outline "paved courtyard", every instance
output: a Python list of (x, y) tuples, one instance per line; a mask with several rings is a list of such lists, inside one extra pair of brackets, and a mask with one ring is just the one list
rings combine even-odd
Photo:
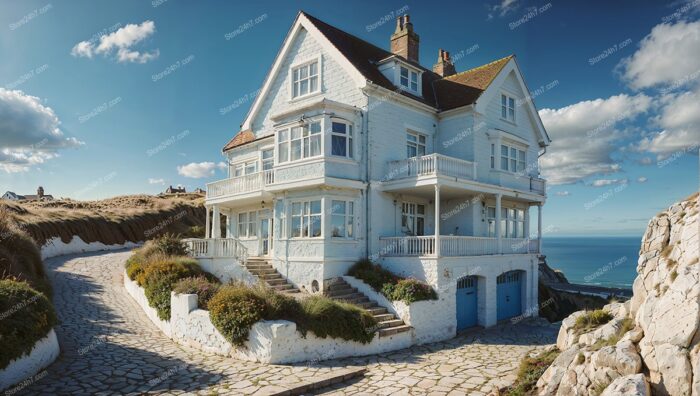
[(146, 393), (169, 394), (270, 394), (350, 366), (368, 367), (366, 376), (323, 390), (321, 394), (480, 394), (513, 381), (519, 360), (527, 353), (555, 341), (556, 329), (532, 320), (464, 334), (450, 341), (415, 347), (381, 356), (342, 359), (307, 365), (270, 365), (238, 361), (179, 345), (164, 336), (150, 321), (126, 292), (122, 285), (123, 264), (129, 252), (87, 254), (59, 257), (46, 261), (54, 288), (54, 300), (60, 322), (57, 331), (62, 353), (58, 360), (43, 373), (37, 374), (35, 382), (14, 394), (139, 394)]

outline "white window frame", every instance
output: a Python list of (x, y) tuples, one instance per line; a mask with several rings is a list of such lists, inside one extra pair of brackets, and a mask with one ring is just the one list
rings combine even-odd
[[(238, 237), (241, 238), (252, 239), (257, 238), (258, 211), (254, 210), (255, 211), (239, 212), (237, 215), (237, 229)], [(244, 232), (240, 232), (243, 230)]]
[[(336, 118), (331, 118), (330, 121), (331, 128), (330, 129), (330, 152), (331, 156), (350, 159), (354, 159), (354, 147), (353, 124), (345, 120)], [(333, 142), (334, 138), (341, 138), (345, 140), (345, 155), (334, 154), (333, 151), (334, 147)], [(334, 124), (340, 124), (345, 125), (345, 133), (337, 132), (334, 131)]]
[[(275, 156), (275, 151), (274, 147), (267, 147), (269, 148), (262, 149), (260, 152), (261, 171), (270, 170), (275, 167), (274, 166)], [(263, 154), (267, 152), (271, 152), (271, 157), (267, 158), (265, 158), (265, 154)], [(266, 169), (266, 166), (268, 166), (268, 169)]]
[[(289, 70), (290, 90), (290, 100), (296, 100), (310, 96), (321, 92), (322, 78), (322, 61), (320, 56), (297, 63), (291, 66)], [(299, 93), (301, 89), (301, 83), (306, 80), (307, 82), (308, 91), (303, 94)], [(298, 70), (300, 71), (305, 68), (307, 69), (306, 77), (302, 78), (297, 76), (295, 72)], [(316, 74), (312, 76), (309, 72), (312, 64), (316, 64)], [(315, 77), (316, 79), (316, 89), (311, 91), (311, 80)], [(299, 87), (297, 92), (295, 96), (295, 88), (298, 83)]]
[[(289, 125), (277, 130), (275, 134), (275, 145), (276, 149), (275, 164), (281, 164), (293, 163), (313, 158), (321, 157), (324, 155), (323, 120), (318, 118), (317, 120), (312, 120), (302, 125)], [(297, 159), (292, 159), (292, 149), (293, 143), (298, 141), (300, 146), (300, 157)], [(318, 146), (319, 150), (317, 155), (310, 155), (312, 138), (317, 138), (319, 141)], [(292, 136), (294, 128), (300, 128), (299, 136), (295, 138)], [(310, 126), (313, 124), (318, 124), (318, 130), (312, 133)], [(282, 141), (280, 135), (286, 131), (287, 139)], [(286, 153), (286, 160), (282, 161), (281, 157), (283, 153)], [(286, 145), (286, 149), (282, 149), (282, 145)]]
[[(403, 201), (401, 207), (401, 229), (407, 228), (410, 233), (414, 236), (421, 236), (425, 235), (426, 219), (426, 215), (427, 205), (420, 203), (415, 202)], [(423, 233), (419, 234), (416, 232), (418, 227), (418, 221), (419, 217), (423, 219)], [(419, 206), (423, 206), (423, 213), (419, 215), (418, 210)], [(409, 210), (413, 208), (412, 212)], [(406, 218), (406, 221), (403, 219)]]
[(501, 93), (501, 119), (512, 123), (516, 123), (516, 118), (515, 111), (516, 107), (515, 104), (516, 102), (514, 97), (506, 93)]
[[(421, 76), (419, 72), (414, 69), (401, 64), (398, 64), (398, 80), (399, 86), (403, 88), (408, 91), (415, 93), (420, 93)], [(406, 76), (403, 75), (404, 69), (406, 72)], [(403, 83), (405, 78), (405, 84)], [(415, 84), (415, 87), (412, 86)]]
[[(255, 173), (258, 171), (258, 160), (256, 159), (247, 160), (238, 162), (231, 164), (231, 177), (239, 177)], [(249, 172), (251, 165), (253, 170)], [(240, 171), (240, 174), (237, 173)]]
[[(523, 209), (503, 206), (501, 209), (501, 225), (500, 230), (503, 238), (526, 238), (527, 233), (525, 221), (525, 212)], [(488, 237), (496, 238), (495, 232), (496, 212), (495, 206), (487, 206), (486, 211), (486, 220), (487, 228), (486, 233)], [(494, 224), (493, 229), (491, 229), (491, 224)]]
[[(406, 130), (406, 154), (407, 158), (417, 158), (423, 156), (427, 154), (427, 135), (411, 130)], [(409, 155), (409, 147), (415, 147), (416, 155), (414, 156)], [(410, 140), (410, 136), (414, 137), (415, 141)], [(420, 154), (420, 149), (422, 146), (422, 154)], [(423, 142), (421, 144), (421, 138), (423, 138)]]
[[(331, 218), (330, 224), (331, 228), (330, 233), (331, 237), (335, 239), (355, 239), (356, 232), (355, 221), (355, 201), (351, 200), (333, 199), (331, 201), (330, 220)], [(334, 228), (334, 219), (342, 217), (343, 231), (343, 235), (334, 235), (335, 231)], [(340, 203), (344, 204), (344, 210), (340, 211)]]
[[(321, 197), (317, 199), (298, 200), (292, 201), (290, 206), (289, 237), (292, 239), (322, 239), (324, 235), (323, 229), (324, 227), (324, 222), (323, 209), (324, 201)], [(311, 236), (311, 226), (317, 217), (318, 221), (320, 234), (316, 236)], [(296, 218), (299, 218), (299, 236), (294, 236), (295, 230), (294, 223)], [(313, 202), (319, 202), (319, 212), (311, 212)], [(301, 212), (295, 212), (295, 205), (300, 205)], [(305, 230), (308, 235), (303, 235)]]
[[(498, 150), (499, 156), (499, 169), (504, 171), (514, 173), (526, 171), (527, 157), (527, 151), (525, 148), (501, 142)], [(503, 152), (504, 148), (506, 149), (506, 153)], [(504, 165), (504, 159), (505, 161), (505, 168)]]

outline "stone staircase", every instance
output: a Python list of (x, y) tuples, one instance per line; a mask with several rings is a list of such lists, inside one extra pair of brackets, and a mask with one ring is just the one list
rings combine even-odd
[(269, 260), (263, 257), (249, 257), (245, 263), (246, 269), (255, 276), (262, 280), (271, 288), (279, 292), (287, 294), (293, 294), (300, 293), (300, 290), (293, 285), (276, 270), (269, 262)]
[(349, 284), (342, 278), (336, 278), (331, 280), (324, 294), (334, 300), (343, 301), (361, 307), (370, 313), (378, 323), (379, 330), (378, 331), (380, 337), (392, 335), (408, 331), (412, 328), (406, 324), (392, 313), (388, 312), (387, 308), (379, 306), (377, 302), (369, 299), (366, 295), (360, 292)]

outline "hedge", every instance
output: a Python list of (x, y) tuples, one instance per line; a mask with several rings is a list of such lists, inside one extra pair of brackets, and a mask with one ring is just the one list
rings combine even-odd
[(169, 321), (171, 312), (170, 297), (175, 285), (179, 280), (190, 277), (203, 276), (207, 276), (212, 279), (212, 275), (206, 273), (202, 270), (194, 259), (182, 257), (165, 257), (149, 263), (136, 278), (138, 283), (142, 285), (150, 306), (156, 309), (160, 319)]
[(196, 277), (190, 277), (178, 280), (173, 289), (174, 292), (180, 294), (196, 294), (198, 297), (198, 307), (205, 310), (208, 310), (208, 304), (211, 299), (218, 291), (221, 285), (219, 281), (213, 281), (204, 276), (200, 276)]
[(348, 272), (349, 275), (360, 279), (369, 285), (376, 291), (381, 293), (392, 301), (402, 301), (407, 304), (418, 301), (438, 299), (437, 294), (431, 286), (424, 282), (414, 279), (400, 277), (383, 268), (378, 264), (374, 264), (370, 261), (365, 259), (357, 262)]
[(298, 300), (262, 286), (250, 287), (240, 284), (222, 286), (219, 291), (209, 302), (210, 315), (212, 322), (225, 338), (235, 345), (242, 346), (248, 339), (249, 331), (253, 324), (261, 320), (288, 320), (297, 324), (297, 329), (304, 337), (310, 331), (320, 338), (329, 337), (364, 343), (368, 343), (373, 339), (376, 328), (376, 320), (366, 311), (353, 305), (335, 301), (323, 296), (313, 296)]
[(29, 286), (27, 282), (5, 279), (0, 281), (0, 345), (0, 369), (4, 369), (13, 360), (29, 353), (37, 341), (45, 337), (57, 322), (55, 311), (49, 299), (43, 294)]

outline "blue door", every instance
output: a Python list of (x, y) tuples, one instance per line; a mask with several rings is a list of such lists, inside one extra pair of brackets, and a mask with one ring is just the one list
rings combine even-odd
[(456, 297), (457, 317), (457, 330), (461, 330), (466, 328), (475, 326), (477, 323), (477, 276), (468, 276), (458, 280), (457, 285)]
[(497, 320), (502, 320), (514, 317), (520, 315), (522, 312), (521, 298), (522, 276), (523, 271), (511, 271), (502, 274), (497, 277)]

